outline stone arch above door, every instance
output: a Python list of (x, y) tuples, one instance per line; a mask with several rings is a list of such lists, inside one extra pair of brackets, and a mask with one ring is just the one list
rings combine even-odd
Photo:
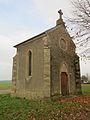
[(68, 95), (70, 90), (70, 85), (69, 74), (68, 70), (67, 65), (64, 61), (61, 65), (60, 70), (60, 78), (59, 76), (60, 84), (60, 94), (63, 95)]
[(61, 64), (60, 73), (63, 72), (64, 72), (68, 73), (67, 66), (67, 64), (65, 63), (63, 63)]

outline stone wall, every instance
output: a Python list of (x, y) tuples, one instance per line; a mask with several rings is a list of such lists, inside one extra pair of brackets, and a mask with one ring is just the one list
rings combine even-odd
[(12, 94), (15, 94), (16, 92), (16, 86), (17, 74), (17, 55), (13, 57), (13, 61), (12, 74)]
[[(44, 76), (43, 78), (44, 74), (44, 42), (42, 38), (44, 37), (41, 37), (43, 36), (39, 37), (34, 40), (30, 41), (27, 43), (20, 45), (17, 49), (17, 55), (18, 53), (17, 60), (18, 64), (17, 65), (18, 70), (17, 71), (17, 90), (16, 95), (19, 96), (28, 98), (32, 99), (37, 98), (43, 98), (44, 96)], [(32, 75), (30, 76), (28, 76), (28, 64), (27, 66), (28, 62), (27, 63), (28, 59), (28, 53), (30, 49), (32, 52)]]
[[(51, 59), (50, 57), (51, 61), (51, 87), (52, 85), (51, 90), (51, 94), (53, 95), (57, 94), (61, 94), (61, 90), (60, 75), (60, 68), (61, 68), (63, 63), (65, 63), (67, 67), (68, 81), (69, 81), (68, 85), (69, 83), (69, 93), (71, 94), (75, 94), (76, 92), (75, 74), (74, 58), (76, 58), (73, 56), (77, 55), (75, 53), (75, 46), (68, 33), (65, 28), (65, 26), (64, 28), (61, 24), (60, 26), (58, 26), (54, 29), (48, 32), (49, 38), (51, 41), (51, 49), (50, 47)], [(61, 38), (65, 39), (67, 45), (66, 48), (67, 46), (66, 50), (61, 49), (60, 44), (60, 40)]]

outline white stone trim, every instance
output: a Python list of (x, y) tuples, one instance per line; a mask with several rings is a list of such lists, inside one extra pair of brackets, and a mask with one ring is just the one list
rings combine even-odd
[(46, 37), (42, 40), (44, 40), (44, 97), (50, 97), (51, 84), (49, 83), (51, 83), (50, 80), (51, 82), (50, 73), (50, 50), (47, 37)]

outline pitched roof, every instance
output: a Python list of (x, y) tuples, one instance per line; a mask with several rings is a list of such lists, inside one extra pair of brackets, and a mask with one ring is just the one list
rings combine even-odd
[(45, 34), (45, 32), (43, 32), (29, 39), (25, 40), (25, 41), (18, 44), (13, 47), (18, 47), (20, 45), (30, 41), (37, 37), (38, 37)]
[(59, 10), (58, 13), (60, 14), (60, 18), (56, 21), (56, 26), (52, 28), (47, 30), (48, 31), (42, 32), (42, 33), (35, 36), (27, 40), (16, 45), (13, 47), (18, 47), (20, 45), (30, 41), (36, 38), (37, 37), (38, 37), (45, 34), (50, 31), (53, 30), (58, 26), (62, 24), (63, 24), (65, 28), (65, 23), (63, 21), (62, 16), (63, 14), (61, 10)]
[(22, 42), (14, 46), (14, 47), (18, 47), (18, 46), (30, 41), (34, 39), (43, 35), (52, 30), (54, 30), (57, 26), (54, 27), (49, 29), (33, 37), (24, 41), (25, 42)]

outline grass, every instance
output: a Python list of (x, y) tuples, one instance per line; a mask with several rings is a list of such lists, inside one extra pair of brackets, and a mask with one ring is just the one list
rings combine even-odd
[[(90, 108), (90, 104), (84, 104), (76, 102), (72, 102), (60, 103), (60, 99), (52, 100), (54, 99), (42, 100), (37, 101), (29, 100), (28, 100), (24, 98), (22, 99), (17, 97), (13, 97), (9, 94), (4, 94), (0, 95), (0, 120), (58, 120), (63, 119), (66, 114), (70, 114), (69, 113), (74, 115), (75, 114), (80, 111), (81, 114), (83, 109), (87, 107), (88, 108)], [(82, 88), (83, 94), (90, 94), (90, 84), (82, 84)], [(7, 81), (5, 82), (0, 82), (0, 87), (4, 88), (6, 89), (11, 87), (11, 81)], [(32, 118), (37, 118), (35, 119)]]
[(10, 81), (0, 81), (0, 89), (10, 89), (12, 84), (12, 82)]
[(82, 93), (86, 95), (89, 94), (90, 96), (90, 84), (82, 84)]
[(75, 113), (78, 109), (79, 107), (79, 110), (81, 106), (80, 103), (73, 103), (75, 102), (67, 103), (60, 103), (57, 101), (53, 101), (49, 99), (50, 100), (43, 101), (45, 100), (41, 101), (35, 101), (31, 100), (23, 99), (17, 97), (15, 98), (16, 97), (11, 97), (10, 94), (6, 94), (8, 95), (0, 95), (0, 120), (34, 120), (31, 118), (36, 118), (36, 120), (59, 120), (59, 118), (63, 117), (64, 114), (67, 113), (74, 111)]

